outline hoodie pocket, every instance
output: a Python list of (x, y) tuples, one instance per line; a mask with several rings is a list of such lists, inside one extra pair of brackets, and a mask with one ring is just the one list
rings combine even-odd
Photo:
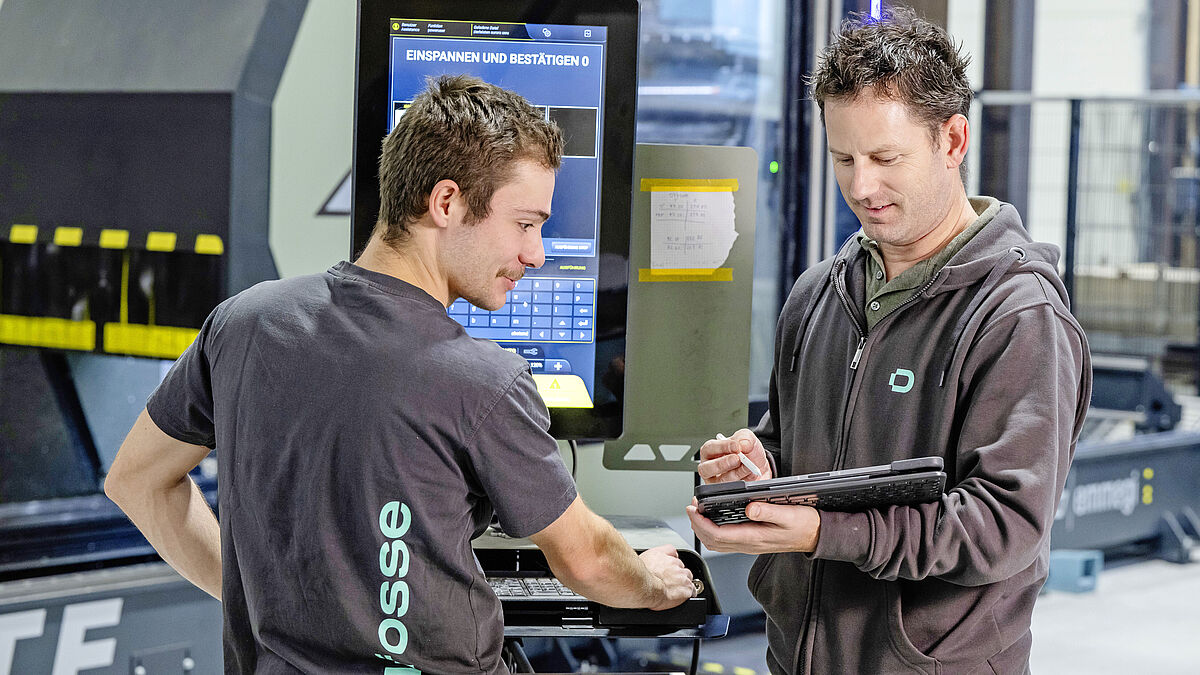
[(895, 653), (909, 663), (931, 673), (940, 673), (939, 661), (919, 651), (905, 632), (903, 618), (903, 610), (900, 590), (896, 583), (885, 583), (886, 592), (889, 634), (889, 640)]
[(756, 559), (752, 565), (747, 577), (747, 586), (753, 596), (758, 600), (758, 590), (761, 585), (766, 574), (772, 564), (778, 556), (775, 554), (761, 554)]

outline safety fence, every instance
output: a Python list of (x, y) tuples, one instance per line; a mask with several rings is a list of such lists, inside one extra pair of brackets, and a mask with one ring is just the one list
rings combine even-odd
[(1194, 391), (1200, 382), (1200, 97), (1196, 92), (1165, 92), (1137, 98), (1055, 98), (983, 94), (980, 107), (1001, 106), (1019, 110), (1029, 118), (1027, 222), (1034, 238), (1059, 242), (1065, 250), (1060, 270), (1071, 294), (1073, 311), (1087, 332), (1093, 352), (1144, 358), (1173, 385)]

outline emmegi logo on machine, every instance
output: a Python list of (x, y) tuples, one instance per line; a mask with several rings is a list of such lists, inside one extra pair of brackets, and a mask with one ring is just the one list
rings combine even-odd
[[(1153, 503), (1153, 486), (1148, 482), (1153, 478), (1154, 472), (1152, 468), (1146, 468), (1141, 471), (1134, 469), (1125, 477), (1070, 486), (1064, 489), (1056, 515), (1056, 520), (1066, 517), (1068, 513), (1076, 518), (1114, 512), (1127, 516), (1131, 516), (1139, 503), (1149, 505)], [(1143, 479), (1147, 482), (1144, 486)]]

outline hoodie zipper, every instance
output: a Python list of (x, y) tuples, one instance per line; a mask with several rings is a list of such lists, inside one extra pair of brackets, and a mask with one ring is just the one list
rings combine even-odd
[[(860, 340), (854, 357), (850, 365), (851, 370), (857, 370), (865, 346), (866, 336), (852, 311), (850, 301), (838, 277), (834, 277), (835, 287), (846, 311), (859, 332)], [(851, 403), (854, 397), (854, 379), (852, 375), (850, 393), (845, 405), (839, 433), (838, 445), (836, 449), (834, 470), (841, 469), (844, 458), (848, 432)], [(884, 315), (875, 323), (878, 327), (884, 320), (913, 303), (921, 297), (928, 291), (940, 276), (941, 270), (938, 270), (926, 283), (911, 296)], [(844, 269), (846, 263), (842, 261), (838, 270)]]
[[(814, 620), (819, 590), (818, 580), (823, 562), (817, 559), (813, 564), (808, 581), (809, 594), (806, 602), (796, 666), (797, 673), (809, 673), (808, 658), (810, 640), (815, 637)], [(842, 282), (842, 277), (846, 264), (844, 260), (839, 260), (833, 269), (833, 282), (836, 293), (843, 307), (853, 324), (859, 339), (850, 366), (851, 371), (857, 371), (866, 343), (866, 332), (853, 309)], [(844, 442), (844, 432), (839, 437), (839, 447), (835, 449), (835, 469), (839, 468), (842, 453), (840, 447)], [(843, 430), (849, 412), (850, 400), (844, 404), (842, 424)]]
[[(815, 561), (809, 576), (809, 594), (806, 604), (796, 670), (804, 674), (809, 672), (808, 656), (809, 652), (809, 641), (814, 638), (814, 618), (819, 591), (818, 578), (822, 561)], [(835, 265), (833, 279), (835, 290), (843, 307), (854, 326), (859, 338), (855, 352), (850, 364), (851, 371), (857, 371), (865, 346), (867, 335), (853, 310), (852, 305), (843, 285), (842, 277), (846, 264), (842, 259)], [(835, 450), (835, 470), (841, 468), (841, 464), (844, 459), (844, 449), (851, 402), (853, 398), (854, 385), (852, 377), (850, 398), (845, 402), (838, 446)], [(880, 322), (918, 299), (934, 284), (940, 275), (940, 269), (917, 292), (882, 317), (876, 323)]]
[(841, 277), (846, 265), (845, 260), (840, 260), (835, 267), (833, 279), (835, 290), (844, 308), (852, 322), (859, 337), (857, 348), (850, 365), (850, 370), (857, 370), (866, 343), (866, 333), (853, 311), (848, 297), (842, 284)]
[(885, 319), (915, 301), (927, 291), (936, 282), (940, 275), (942, 269), (938, 269), (933, 275), (917, 292), (883, 316), (876, 322), (877, 325)]

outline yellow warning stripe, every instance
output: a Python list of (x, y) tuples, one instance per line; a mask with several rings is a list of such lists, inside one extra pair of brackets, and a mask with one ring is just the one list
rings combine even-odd
[(76, 227), (57, 227), (55, 230), (54, 243), (59, 246), (78, 246), (82, 243), (83, 229)]
[(223, 242), (219, 236), (206, 234), (197, 235), (194, 247), (196, 253), (200, 254), (215, 255), (220, 255), (224, 253)]
[[(154, 231), (147, 233), (144, 245), (145, 250), (161, 252), (172, 252), (177, 249), (179, 234), (174, 232)], [(114, 228), (100, 229), (99, 248), (114, 250), (129, 249), (132, 237), (129, 230)], [(84, 228), (63, 226), (53, 228), (53, 243), (58, 246), (73, 247), (83, 246)], [(224, 255), (224, 243), (222, 237), (212, 234), (198, 234), (195, 238), (193, 249), (195, 253), (203, 255)], [(35, 225), (15, 224), (9, 227), (7, 239), (12, 244), (36, 244), (38, 240), (39, 227)], [(0, 228), (0, 239), (4, 238), (4, 231)]]
[[(130, 230), (104, 227), (100, 232), (98, 244), (101, 249), (123, 250), (119, 315), (119, 323), (105, 323), (101, 329), (102, 352), (168, 359), (177, 359), (195, 339), (199, 332), (196, 328), (153, 325), (155, 321), (154, 299), (150, 298), (149, 325), (129, 324), (128, 294), (130, 283)], [(95, 351), (97, 347), (97, 323), (90, 320), (72, 320), (50, 317), (34, 317), (0, 314), (0, 344), (87, 351)], [(172, 232), (155, 231), (146, 234), (145, 250), (164, 252), (176, 251), (179, 234)], [(8, 241), (17, 244), (38, 244), (39, 226), (15, 223), (7, 230)], [(78, 247), (83, 245), (84, 227), (63, 227), (53, 228), (53, 244), (60, 246)], [(224, 243), (220, 236), (209, 234), (196, 235), (194, 246), (195, 253), (205, 255), (224, 255)], [(0, 228), (0, 240), (7, 234)]]
[[(92, 321), (80, 321), (50, 317), (33, 317), (0, 314), (0, 344), (70, 350), (94, 351), (96, 347), (96, 323)], [(109, 353), (168, 359), (177, 359), (194, 340), (200, 330), (194, 328), (108, 323), (103, 325), (103, 351)]]
[(119, 322), (122, 324), (127, 324), (129, 311), (128, 304), (128, 299), (130, 268), (130, 255), (128, 251), (122, 254), (122, 265), (120, 295), (119, 310)]
[(124, 249), (128, 247), (129, 233), (127, 230), (113, 229), (103, 229), (100, 234), (99, 247), (107, 249)]
[(47, 317), (32, 317), (0, 314), (0, 343), (25, 346), (91, 351), (95, 349), (96, 335), (96, 324), (92, 321), (75, 321), (67, 319)]
[(103, 339), (104, 351), (108, 353), (167, 359), (177, 359), (195, 339), (200, 330), (193, 328), (188, 328), (131, 324), (108, 323), (103, 325)]
[(33, 225), (24, 225), (14, 224), (10, 229), (9, 240), (11, 243), (24, 244), (31, 244), (36, 243), (38, 228)]
[(151, 251), (170, 252), (175, 250), (177, 235), (173, 232), (161, 232), (153, 231), (148, 233), (146, 240), (146, 249)]

